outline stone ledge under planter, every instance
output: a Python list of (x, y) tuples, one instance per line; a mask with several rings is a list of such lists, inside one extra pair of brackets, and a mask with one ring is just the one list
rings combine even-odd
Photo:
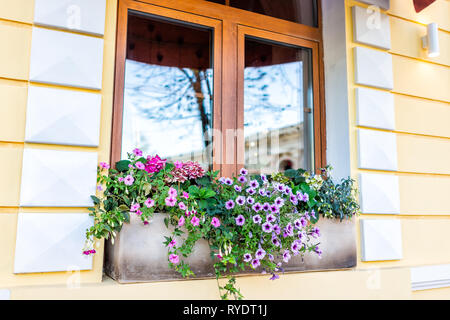
[[(164, 236), (171, 236), (170, 231), (164, 224), (165, 214), (155, 213), (149, 225), (145, 226), (137, 215), (131, 215), (129, 224), (124, 224), (122, 229), (116, 238), (114, 245), (110, 241), (106, 241), (105, 256), (105, 273), (120, 283), (128, 283), (179, 280), (183, 278), (179, 273), (169, 268), (167, 260), (167, 249), (163, 244)], [(289, 263), (284, 265), (285, 272), (315, 271), (351, 268), (356, 266), (356, 247), (355, 224), (354, 220), (339, 222), (339, 220), (321, 218), (317, 225), (321, 231), (320, 241), (323, 252), (321, 260), (314, 254), (306, 254), (302, 262), (301, 256), (293, 257)], [(209, 246), (206, 240), (200, 240), (196, 245), (193, 252), (186, 261), (196, 275), (195, 279), (202, 279), (215, 277)], [(248, 273), (243, 271), (242, 275), (260, 273), (251, 269)]]

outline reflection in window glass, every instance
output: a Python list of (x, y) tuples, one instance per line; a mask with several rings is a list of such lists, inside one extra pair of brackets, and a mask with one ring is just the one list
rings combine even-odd
[(306, 25), (314, 27), (318, 27), (317, 16), (318, 11), (317, 8), (317, 0), (227, 0), (229, 1), (221, 0), (206, 0), (208, 1), (222, 4), (226, 4), (233, 7), (265, 15)]
[(258, 40), (246, 39), (245, 46), (244, 95), (244, 125), (245, 147), (245, 164), (253, 174), (278, 172), (290, 169), (304, 168), (312, 170), (314, 161), (313, 151), (312, 110), (312, 90), (310, 64), (311, 54), (309, 49), (298, 48), (267, 43)]
[(122, 158), (135, 147), (140, 147), (146, 154), (153, 155), (157, 154), (170, 160), (187, 160), (198, 161), (207, 169), (211, 169), (212, 159), (212, 141), (213, 75), (211, 53), (211, 30), (199, 29), (134, 15), (130, 15), (128, 24), (127, 53), (125, 72), (122, 148)]

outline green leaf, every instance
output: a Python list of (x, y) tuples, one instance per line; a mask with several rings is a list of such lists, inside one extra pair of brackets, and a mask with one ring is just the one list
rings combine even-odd
[(130, 216), (128, 211), (123, 211), (122, 213), (125, 219), (125, 222), (129, 223), (130, 221)]
[(92, 195), (90, 196), (94, 203), (96, 205), (100, 204), (100, 200), (95, 196)]
[(123, 172), (128, 170), (129, 169), (128, 165), (131, 164), (131, 161), (127, 160), (121, 160), (117, 162), (116, 163), (116, 168), (119, 172)]
[(164, 219), (164, 223), (166, 227), (167, 228), (168, 228), (169, 220), (167, 217), (165, 218)]

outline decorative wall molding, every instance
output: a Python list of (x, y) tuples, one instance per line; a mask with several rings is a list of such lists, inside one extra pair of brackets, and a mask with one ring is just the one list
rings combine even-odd
[(106, 0), (35, 0), (34, 17), (34, 23), (36, 24), (71, 30), (99, 35), (103, 35), (105, 27)]
[(413, 291), (430, 289), (446, 287), (450, 287), (450, 264), (445, 265), (435, 265), (416, 267), (411, 267), (411, 288)]
[(65, 32), (33, 27), (32, 36), (32, 43), (30, 63), (30, 81), (77, 87), (95, 89), (101, 89), (102, 85), (103, 57), (103, 39)]
[(390, 8), (390, 0), (357, 0), (366, 4), (375, 5), (385, 10), (389, 10)]
[(393, 171), (397, 171), (398, 166), (397, 155), (397, 143), (395, 133), (378, 131), (367, 129), (358, 129), (358, 146), (359, 168), (364, 169), (384, 170)]
[(399, 177), (394, 175), (382, 174), (362, 173), (359, 175), (360, 199), (361, 211), (365, 214), (400, 214)]
[(375, 87), (389, 90), (393, 90), (393, 80), (392, 57), (389, 53), (363, 47), (354, 47), (355, 67), (355, 83), (357, 84)]
[(392, 219), (365, 219), (360, 220), (361, 238), (361, 251), (362, 261), (374, 261), (397, 260), (402, 259), (402, 238), (401, 221)]
[(360, 126), (391, 130), (395, 130), (395, 115), (394, 98), (391, 93), (378, 90), (363, 88), (356, 88), (355, 90), (357, 117), (357, 125)]
[(20, 206), (27, 207), (87, 207), (92, 205), (91, 195), (95, 194), (96, 189), (97, 161), (98, 156), (96, 152), (86, 152), (64, 151), (46, 150), (30, 148), (25, 148), (23, 156), (22, 177), (20, 199)]
[(86, 213), (19, 213), (17, 231), (14, 269), (14, 273), (56, 272), (61, 271), (92, 270), (92, 256), (86, 256), (81, 253), (85, 242), (85, 230), (92, 225), (92, 218)]
[(30, 86), (28, 90), (28, 100), (26, 118), (26, 126), (25, 141), (29, 142), (55, 144), (70, 145), (95, 146), (99, 145), (101, 98), (100, 94), (42, 87)]
[(10, 290), (6, 289), (0, 289), (0, 300), (10, 300)]
[(353, 38), (355, 42), (377, 47), (388, 50), (391, 49), (390, 20), (389, 17), (385, 14), (380, 13), (369, 8), (368, 9), (357, 6), (352, 6), (353, 24)]

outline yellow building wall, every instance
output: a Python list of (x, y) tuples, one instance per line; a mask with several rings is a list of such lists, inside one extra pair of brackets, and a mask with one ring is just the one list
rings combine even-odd
[[(410, 267), (437, 264), (450, 264), (450, 211), (448, 200), (450, 189), (450, 60), (450, 1), (440, 0), (420, 14), (415, 13), (411, 1), (391, 0), (391, 9), (386, 12), (391, 18), (392, 49), (389, 51), (393, 58), (395, 109), (398, 152), (398, 172), (384, 172), (399, 176), (401, 215), (362, 215), (360, 219), (369, 218), (374, 219), (385, 218), (400, 219), (402, 223), (403, 259), (397, 261), (361, 262), (361, 255), (359, 223), (357, 223), (358, 263), (356, 268), (351, 270), (289, 274), (274, 282), (269, 281), (267, 276), (240, 277), (237, 282), (247, 299), (450, 299), (450, 288), (411, 292)], [(103, 247), (94, 258), (93, 270), (79, 272), (80, 286), (69, 288), (65, 285), (75, 276), (70, 272), (65, 272), (13, 275), (13, 266), (18, 212), (74, 212), (87, 211), (83, 208), (19, 208), (20, 179), (23, 150), (25, 146), (61, 150), (98, 151), (100, 161), (109, 161), (112, 111), (117, 0), (107, 0), (106, 25), (104, 37), (104, 51), (100, 142), (99, 148), (56, 146), (24, 143), (24, 137), (27, 93), (34, 0), (0, 0), (0, 43), (5, 44), (0, 52), (0, 151), (0, 163), (9, 168), (2, 171), (0, 182), (0, 272), (0, 289), (10, 289), (12, 299), (140, 299), (219, 299), (215, 280), (200, 280), (120, 285), (107, 278), (102, 280)], [(357, 180), (359, 173), (376, 171), (358, 169), (357, 150), (358, 152), (355, 96), (353, 48), (357, 45), (353, 40), (351, 6), (368, 7), (362, 2), (346, 0), (346, 23), (348, 67), (348, 87), (352, 177)], [(419, 41), (425, 30), (425, 23), (438, 22), (441, 51), (440, 57), (431, 59), (425, 56)]]

